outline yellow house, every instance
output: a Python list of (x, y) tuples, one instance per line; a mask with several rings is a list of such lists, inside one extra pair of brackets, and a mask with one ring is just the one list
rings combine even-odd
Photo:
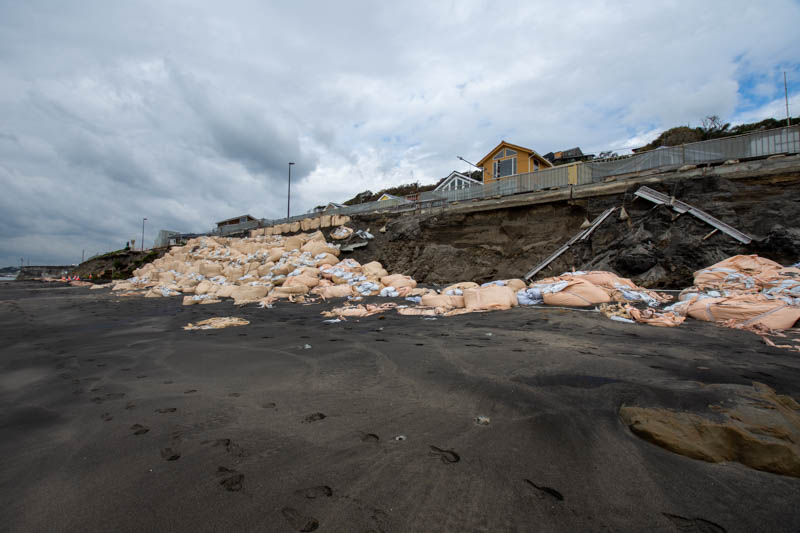
[(550, 162), (535, 151), (531, 149), (509, 143), (504, 140), (478, 162), (477, 166), (482, 168), (485, 185), (514, 175), (535, 172), (544, 168), (549, 168), (553, 166)]
[(397, 196), (386, 193), (384, 193), (379, 197), (377, 201), (398, 200), (402, 200), (402, 198)]

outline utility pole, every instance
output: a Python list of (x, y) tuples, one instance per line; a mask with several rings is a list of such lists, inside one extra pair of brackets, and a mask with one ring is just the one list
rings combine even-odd
[(784, 79), (785, 95), (786, 117), (787, 123), (787, 127), (791, 126), (791, 121), (789, 113), (788, 96), (788, 87), (787, 82), (786, 71), (784, 71)]
[(85, 254), (85, 250), (86, 249), (82, 250), (82, 256), (81, 263), (85, 262), (84, 261)]
[(142, 233), (141, 250), (143, 253), (144, 249), (144, 232), (145, 222), (147, 219), (148, 218), (143, 218), (142, 229)]
[(296, 163), (292, 162), (288, 162), (288, 182), (287, 205), (287, 218), (291, 217), (290, 216), (290, 203), (291, 181), (291, 167)]

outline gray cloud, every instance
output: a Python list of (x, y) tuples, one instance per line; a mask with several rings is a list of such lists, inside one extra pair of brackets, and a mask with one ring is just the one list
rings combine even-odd
[[(413, 181), (433, 182), (455, 168), (467, 170), (455, 156), (476, 160), (503, 138), (545, 152), (579, 145), (589, 151), (633, 146), (665, 127), (698, 121), (708, 114), (753, 120), (775, 112), (777, 73), (786, 68), (794, 85), (800, 82), (795, 54), (800, 42), (794, 27), (800, 8), (789, 0), (772, 3), (768, 9), (745, 2), (623, 4), (612, 10), (604, 4), (557, 2), (510, 2), (406, 3), (378, 6), (370, 2), (323, 3), (290, 7), (253, 1), (233, 2), (223, 8), (217, 2), (82, 2), (80, 6), (34, 1), (0, 4), (0, 208), (0, 265), (16, 263), (21, 255), (35, 262), (75, 262), (82, 251), (105, 251), (140, 237), (142, 217), (148, 217), (146, 239), (151, 244), (157, 230), (205, 231), (217, 220), (245, 213), (271, 218), (285, 215), (287, 162), (293, 159), (293, 214), (330, 200), (341, 201), (362, 190)], [(742, 87), (749, 82), (754, 85), (755, 102)]]

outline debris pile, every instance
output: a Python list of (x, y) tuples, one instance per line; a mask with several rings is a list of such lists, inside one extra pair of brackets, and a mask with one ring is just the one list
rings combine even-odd
[[(605, 271), (576, 271), (527, 283), (519, 279), (496, 280), (480, 285), (471, 281), (455, 283), (440, 290), (418, 287), (414, 278), (398, 273), (390, 274), (377, 260), (363, 264), (351, 258), (340, 259), (340, 246), (326, 242), (321, 231), (291, 235), (260, 235), (248, 238), (199, 237), (135, 271), (135, 277), (113, 283), (112, 289), (124, 295), (138, 294), (147, 297), (183, 296), (183, 305), (212, 304), (229, 297), (237, 305), (256, 303), (268, 309), (280, 298), (296, 303), (345, 298), (351, 303), (322, 313), (329, 318), (363, 317), (392, 310), (404, 315), (430, 317), (509, 309), (518, 306), (594, 307), (613, 320), (665, 327), (678, 326), (688, 317), (752, 331), (761, 335), (768, 344), (800, 351), (800, 346), (789, 344), (777, 345), (768, 338), (792, 327), (800, 317), (800, 267), (786, 267), (755, 255), (735, 256), (695, 273), (693, 286), (681, 292), (678, 303), (665, 307), (673, 297), (638, 286), (630, 280)], [(379, 305), (359, 301), (372, 296), (404, 299), (404, 302)], [(352, 230), (341, 225), (331, 233), (338, 235), (350, 234)]]
[(249, 324), (249, 321), (238, 317), (213, 317), (208, 319), (200, 321), (195, 324), (189, 322), (184, 328), (184, 330), (196, 330), (219, 329), (230, 327), (241, 326)]
[[(138, 294), (148, 297), (165, 297), (183, 295), (183, 305), (219, 303), (223, 298), (232, 298), (237, 305), (259, 302), (266, 308), (279, 298), (297, 302), (316, 299), (345, 298), (358, 300), (368, 296), (401, 297), (419, 297), (433, 291), (429, 289), (417, 289), (416, 280), (401, 274), (391, 274), (378, 262), (370, 262), (363, 265), (352, 259), (339, 260), (340, 248), (327, 242), (320, 231), (285, 237), (281, 235), (259, 235), (246, 239), (210, 237), (199, 237), (188, 242), (185, 246), (172, 248), (168, 254), (134, 271), (135, 278), (113, 283), (112, 290)], [(341, 235), (353, 231), (343, 225), (332, 232)]]
[[(767, 344), (776, 345), (766, 336), (791, 328), (800, 318), (800, 267), (784, 267), (778, 263), (755, 255), (737, 255), (694, 273), (694, 286), (681, 291), (678, 302), (667, 309), (679, 315), (717, 323), (724, 326), (752, 331), (762, 336)], [(783, 347), (800, 351), (800, 346), (784, 345)]]

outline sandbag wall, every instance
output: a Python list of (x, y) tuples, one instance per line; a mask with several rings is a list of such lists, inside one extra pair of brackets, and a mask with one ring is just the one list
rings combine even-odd
[(305, 218), (299, 221), (285, 223), (262, 228), (255, 229), (250, 231), (250, 237), (269, 236), (296, 233), (301, 231), (306, 232), (333, 227), (341, 226), (350, 221), (350, 217), (345, 215), (321, 215), (321, 216)]

